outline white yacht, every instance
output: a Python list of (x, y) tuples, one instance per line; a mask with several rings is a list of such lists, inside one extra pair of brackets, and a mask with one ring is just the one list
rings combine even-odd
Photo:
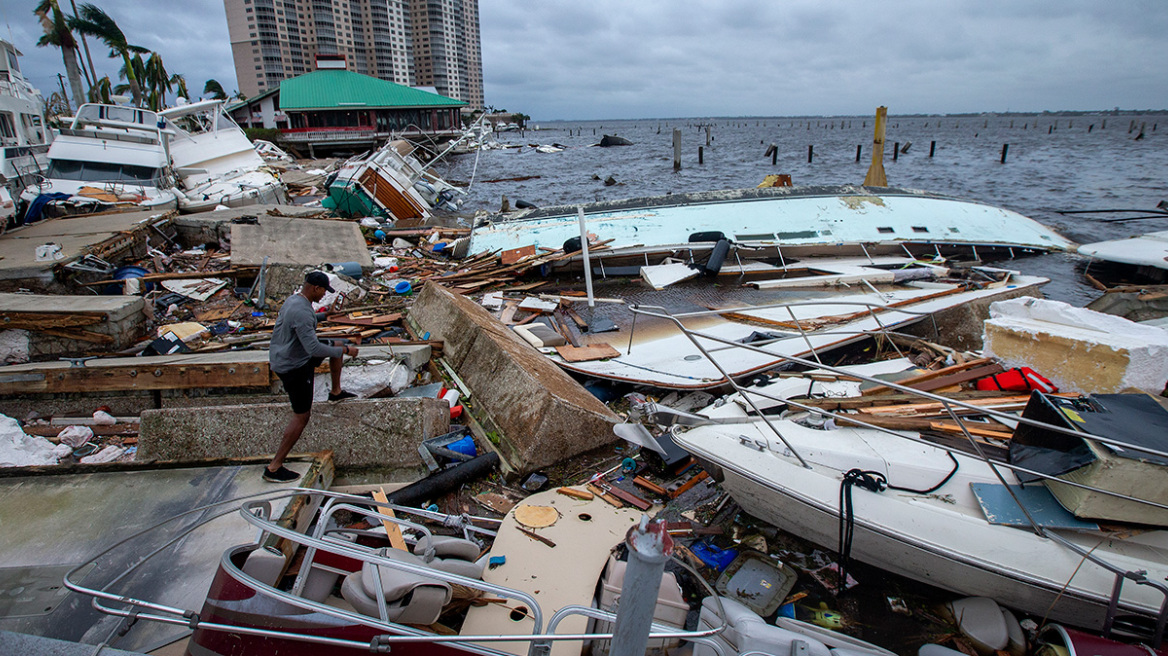
[(260, 155), (244, 133), (224, 112), (224, 100), (210, 100), (185, 104), (159, 112), (159, 116), (166, 120), (173, 134), (169, 135), (169, 155), (178, 179), (177, 198), (180, 211), (191, 213), (211, 210), (220, 205), (232, 207), (262, 203), (281, 203), (287, 200), (285, 187)]
[[(23, 187), (20, 178), (41, 173), (47, 161), (46, 156), (50, 134), (43, 122), (43, 100), (40, 93), (24, 77), (19, 66), (19, 58), (23, 54), (11, 43), (0, 38), (0, 136), (0, 189), (7, 183), (13, 185), (13, 193)], [(11, 215), (14, 209), (5, 191), (0, 191), (0, 218), (6, 218)]]
[(48, 152), (48, 167), (41, 181), (26, 188), (20, 197), (31, 204), (41, 195), (64, 193), (70, 197), (53, 200), (78, 206), (74, 213), (90, 211), (104, 206), (131, 203), (147, 209), (174, 209), (178, 204), (167, 149), (167, 139), (173, 132), (155, 112), (139, 108), (99, 104), (83, 104), (67, 127), (59, 130)]

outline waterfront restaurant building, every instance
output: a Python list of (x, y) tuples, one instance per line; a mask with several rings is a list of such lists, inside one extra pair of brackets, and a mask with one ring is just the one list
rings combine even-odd
[(296, 149), (305, 148), (312, 157), (317, 149), (362, 149), (375, 147), (390, 139), (402, 138), (444, 141), (462, 134), (460, 110), (466, 103), (434, 93), (345, 70), (343, 58), (333, 62), (327, 55), (317, 57), (318, 70), (281, 81), (277, 91), (265, 93), (231, 107), (228, 111), (241, 127), (279, 128), (283, 143)]

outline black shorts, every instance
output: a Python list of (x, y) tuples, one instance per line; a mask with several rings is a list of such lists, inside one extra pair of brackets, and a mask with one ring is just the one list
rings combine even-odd
[(285, 373), (276, 372), (290, 399), (293, 412), (297, 414), (302, 414), (310, 411), (313, 401), (315, 370), (324, 359), (314, 358), (304, 365)]

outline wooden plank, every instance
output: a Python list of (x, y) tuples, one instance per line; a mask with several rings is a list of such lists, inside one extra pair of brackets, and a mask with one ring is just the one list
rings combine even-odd
[[(217, 278), (255, 275), (258, 273), (259, 267), (253, 266), (243, 266), (219, 271), (199, 271), (189, 272), (155, 273), (146, 274), (136, 279), (145, 282), (167, 280)], [(94, 282), (79, 283), (84, 286), (97, 286), (123, 282), (125, 281), (108, 279)]]
[[(992, 358), (980, 358), (945, 368), (924, 373), (916, 376), (893, 382), (900, 385), (917, 389), (923, 389), (916, 386), (917, 384), (971, 369), (992, 363)], [(863, 396), (891, 393), (892, 389), (886, 386), (878, 386), (861, 391)]]
[(504, 250), (501, 254), (501, 263), (506, 266), (512, 265), (526, 257), (534, 256), (536, 253), (536, 249), (534, 245), (530, 245), (509, 250)]
[[(945, 412), (945, 405), (940, 402), (922, 402), (909, 404), (880, 406), (865, 408), (858, 408), (859, 412), (863, 414), (896, 415), (915, 415)], [(968, 399), (961, 402), (971, 405), (982, 407), (991, 407), (995, 408), (1006, 407), (1024, 406), (1029, 399), (1029, 395), (1019, 396), (1002, 396), (994, 398), (974, 399)], [(966, 408), (954, 407), (954, 411), (964, 411)]]
[(268, 362), (232, 362), (199, 364), (141, 364), (112, 366), (58, 367), (30, 370), (26, 367), (20, 373), (0, 374), (0, 394), (100, 392), (115, 391), (207, 388), (223, 387), (227, 388), (268, 386), (271, 380)]
[(591, 500), (594, 498), (594, 494), (585, 490), (580, 490), (569, 487), (560, 487), (556, 491), (563, 495), (582, 500)]
[(555, 347), (558, 354), (568, 362), (580, 362), (597, 360), (617, 357), (621, 354), (617, 350), (607, 343), (601, 343), (599, 344), (590, 344), (578, 347), (565, 345)]
[[(793, 399), (802, 406), (813, 407), (821, 409), (834, 411), (911, 404), (923, 404), (921, 397), (917, 395), (899, 392), (892, 394), (886, 394), (864, 397), (837, 397), (810, 399)], [(974, 390), (945, 395), (952, 400), (966, 402), (975, 405), (1000, 401), (1016, 396), (1015, 392), (989, 391)]]
[[(392, 548), (408, 551), (408, 548), (406, 544), (399, 525), (395, 522), (382, 520), (382, 523)], [(379, 488), (371, 493), (374, 500), (380, 503), (388, 503), (388, 498), (383, 488)], [(390, 519), (395, 519), (396, 517), (392, 509), (378, 505), (378, 510), (381, 515)]]
[(46, 328), (67, 328), (85, 326), (101, 323), (105, 317), (104, 313), (87, 313), (83, 312), (69, 313), (34, 312), (9, 311), (0, 313), (0, 329), (40, 330)]
[[(1012, 432), (1008, 431), (996, 430), (974, 426), (969, 423), (965, 423), (964, 425), (969, 434), (978, 437), (985, 437), (1003, 440), (1008, 440), (1012, 438)], [(947, 433), (964, 434), (961, 426), (954, 422), (944, 422), (934, 421), (930, 423), (930, 429)]]

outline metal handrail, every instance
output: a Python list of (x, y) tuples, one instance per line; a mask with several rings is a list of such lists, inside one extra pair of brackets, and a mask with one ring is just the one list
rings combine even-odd
[[(124, 538), (65, 574), (64, 583), (69, 590), (91, 597), (93, 607), (103, 613), (132, 620), (148, 620), (172, 625), (310, 642), (323, 645), (385, 651), (391, 644), (419, 642), (463, 644), (463, 648), (483, 654), (500, 655), (504, 653), (486, 646), (464, 643), (531, 642), (533, 653), (556, 641), (605, 639), (613, 637), (611, 633), (556, 634), (551, 629), (543, 631), (543, 616), (537, 600), (525, 592), (381, 556), (373, 548), (329, 538), (324, 520), (319, 522), (312, 536), (281, 525), (271, 517), (271, 502), (301, 495), (327, 498), (325, 511), (330, 514), (343, 509), (365, 515), (372, 520), (393, 520), (371, 509), (350, 505), (354, 503), (432, 516), (440, 513), (382, 503), (361, 496), (307, 488), (288, 488), (253, 494), (196, 507), (165, 519)], [(385, 620), (384, 599), (381, 605), (382, 618), (375, 618), (301, 597), (266, 584), (246, 573), (231, 560), (231, 548), (221, 556), (221, 565), (234, 579), (255, 592), (296, 607), (385, 631), (367, 643), (350, 640), (225, 624), (203, 620), (197, 611), (152, 602), (111, 591), (113, 587), (146, 563), (208, 523), (236, 512), (261, 532), (255, 544), (262, 544), (271, 537), (282, 538), (314, 550), (324, 550), (376, 566), (375, 573), (386, 567), (461, 585), (518, 601), (525, 605), (535, 629), (529, 634), (493, 635), (439, 635)], [(183, 518), (200, 514), (207, 515), (181, 529), (171, 538), (100, 587), (87, 587), (78, 580), (83, 570), (127, 544), (139, 544), (141, 538)], [(667, 627), (656, 626), (668, 632), (650, 633), (649, 639), (674, 638), (701, 641), (724, 630), (725, 625), (702, 631), (680, 631)], [(396, 522), (429, 533), (423, 526), (400, 519)], [(312, 561), (306, 558), (302, 571), (309, 569)]]

